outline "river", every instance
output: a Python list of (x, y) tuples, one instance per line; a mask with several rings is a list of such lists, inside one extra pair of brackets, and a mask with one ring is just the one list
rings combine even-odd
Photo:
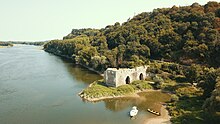
[[(169, 99), (169, 95), (158, 92), (141, 93), (139, 98), (125, 98), (111, 99), (93, 103), (84, 101), (77, 95), (80, 91), (94, 81), (103, 78), (95, 73), (88, 70), (88, 69), (75, 65), (70, 61), (66, 60), (43, 51), (40, 47), (27, 45), (15, 45), (14, 47), (8, 48), (1, 48), (0, 51), (0, 124), (142, 124), (146, 118), (156, 117), (145, 110), (148, 108), (158, 108), (158, 102), (162, 101), (166, 101)], [(136, 105), (140, 111), (135, 119), (129, 119), (128, 113), (133, 105)]]

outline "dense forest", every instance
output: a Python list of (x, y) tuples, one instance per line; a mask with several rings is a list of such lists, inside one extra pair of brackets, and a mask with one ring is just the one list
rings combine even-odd
[[(152, 12), (144, 12), (135, 16), (131, 20), (130, 18), (125, 22), (121, 24), (117, 22), (113, 25), (109, 25), (101, 29), (73, 29), (71, 33), (64, 37), (63, 40), (52, 40), (44, 45), (44, 49), (49, 52), (71, 58), (77, 63), (94, 69), (98, 71), (102, 72), (109, 67), (133, 67), (146, 64), (152, 60), (156, 60), (179, 63), (170, 66), (164, 65), (160, 68), (175, 74), (181, 74), (185, 76), (188, 82), (195, 83), (204, 90), (202, 97), (203, 102), (199, 103), (203, 105), (203, 110), (214, 115), (219, 114), (220, 110), (220, 63), (220, 3), (216, 2), (208, 2), (206, 5), (200, 5), (196, 2), (190, 6), (182, 6), (178, 7), (154, 9)], [(180, 69), (179, 64), (188, 67)], [(155, 73), (159, 71), (154, 69)]]
[(201, 64), (215, 67), (219, 67), (220, 63), (220, 43), (219, 39), (220, 23), (220, 4), (217, 2), (208, 2), (206, 5), (202, 6), (197, 3), (195, 3), (190, 6), (177, 7), (157, 9), (153, 10), (153, 12), (144, 12), (121, 24), (117, 22), (113, 25), (109, 25), (102, 29), (73, 29), (71, 33), (64, 37), (63, 40), (54, 40), (45, 45), (45, 49), (48, 51), (59, 51), (60, 54), (67, 55), (74, 58), (77, 62), (91, 67), (97, 70), (103, 71), (108, 67), (130, 67), (143, 64), (149, 59), (155, 59), (178, 62), (179, 63), (189, 65), (193, 63)]

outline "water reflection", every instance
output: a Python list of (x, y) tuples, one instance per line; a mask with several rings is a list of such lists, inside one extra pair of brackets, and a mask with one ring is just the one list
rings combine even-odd
[(148, 107), (149, 108), (153, 109), (157, 111), (160, 111), (161, 106), (161, 102), (166, 102), (170, 100), (170, 95), (168, 94), (163, 93), (159, 91), (150, 91), (148, 92), (137, 93), (139, 97), (134, 97), (116, 98), (104, 100), (105, 105), (106, 109), (113, 111), (121, 111), (125, 109), (130, 108), (133, 106), (137, 106), (137, 107), (139, 111), (143, 111), (147, 112)]
[(123, 110), (127, 108), (133, 104), (135, 100), (136, 102), (137, 100), (137, 98), (116, 98), (112, 99), (104, 100), (106, 109), (113, 111), (117, 111), (115, 112)]
[(103, 77), (94, 72), (93, 72), (82, 66), (74, 64), (72, 60), (64, 59), (66, 58), (61, 58), (67, 67), (68, 68), (68, 72), (78, 81), (82, 83), (84, 83), (88, 85), (89, 84), (96, 80), (102, 79)]

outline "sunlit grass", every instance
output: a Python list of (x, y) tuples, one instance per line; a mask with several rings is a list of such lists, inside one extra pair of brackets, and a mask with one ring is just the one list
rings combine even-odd
[(86, 98), (92, 98), (107, 97), (124, 95), (129, 94), (135, 93), (136, 91), (140, 91), (148, 89), (152, 89), (152, 86), (147, 82), (149, 81), (135, 81), (130, 84), (123, 85), (116, 87), (118, 88), (112, 87), (107, 87), (103, 81), (104, 80), (98, 80), (91, 84), (90, 87), (87, 88), (82, 91), (81, 95), (83, 95), (85, 99)]

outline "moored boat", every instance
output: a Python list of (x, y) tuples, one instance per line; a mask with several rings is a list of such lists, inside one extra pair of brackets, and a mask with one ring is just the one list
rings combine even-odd
[(131, 111), (129, 113), (131, 117), (136, 116), (138, 112), (137, 107), (135, 106), (133, 106)]
[(162, 115), (160, 113), (155, 111), (151, 109), (147, 109), (147, 111), (158, 116)]

